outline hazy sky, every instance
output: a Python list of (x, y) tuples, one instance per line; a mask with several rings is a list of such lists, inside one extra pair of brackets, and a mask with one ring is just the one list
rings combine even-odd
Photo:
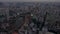
[(46, 1), (49, 2), (60, 2), (60, 0), (0, 0), (0, 2), (33, 2), (31, 1), (35, 2), (33, 1), (42, 2)]

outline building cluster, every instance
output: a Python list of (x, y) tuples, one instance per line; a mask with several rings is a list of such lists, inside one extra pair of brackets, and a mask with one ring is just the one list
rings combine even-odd
[[(60, 9), (58, 3), (57, 5), (53, 3), (29, 3), (31, 2), (25, 3), (26, 2), (22, 3), (10, 3), (5, 5), (8, 5), (7, 9), (6, 7), (2, 8), (0, 8), (0, 33), (2, 34), (4, 31), (4, 34), (6, 33), (9, 34), (38, 34), (36, 33), (41, 34), (47, 33), (45, 34), (55, 33), (59, 34), (60, 30)], [(42, 26), (43, 27), (41, 27), (41, 26)], [(42, 28), (42, 31), (41, 29)]]

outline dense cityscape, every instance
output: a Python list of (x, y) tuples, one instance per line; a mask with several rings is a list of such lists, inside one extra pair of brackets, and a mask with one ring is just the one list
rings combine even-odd
[(36, 2), (14, 2), (16, 3), (12, 2), (11, 3), (9, 2), (4, 3), (0, 2), (0, 34), (60, 34), (60, 3), (50, 3), (44, 2), (46, 3)]

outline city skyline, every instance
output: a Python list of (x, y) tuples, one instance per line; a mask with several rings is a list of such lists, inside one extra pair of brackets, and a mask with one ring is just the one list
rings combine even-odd
[(0, 2), (60, 2), (60, 0), (0, 0)]

